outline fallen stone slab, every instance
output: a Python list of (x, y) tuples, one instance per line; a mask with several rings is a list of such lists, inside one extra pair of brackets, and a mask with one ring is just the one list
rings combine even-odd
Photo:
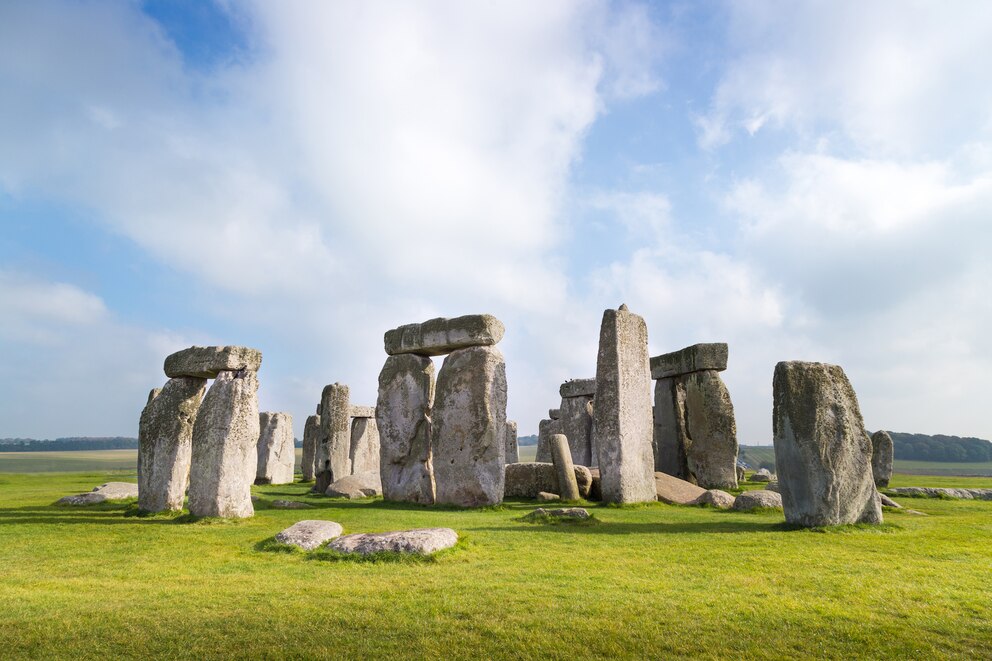
[(572, 507), (570, 508), (559, 508), (553, 509), (537, 508), (520, 519), (526, 521), (538, 521), (545, 520), (549, 518), (561, 520), (571, 520), (580, 521), (587, 520), (591, 517), (589, 513), (585, 508)]
[(389, 355), (410, 353), (425, 356), (436, 356), (448, 354), (456, 350), (476, 346), (491, 346), (496, 344), (504, 337), (505, 327), (496, 317), (488, 314), (481, 314), (450, 318), (436, 318), (420, 323), (409, 324), (387, 331), (384, 336), (385, 351)]
[(304, 520), (296, 523), (277, 534), (274, 539), (282, 544), (293, 545), (308, 551), (314, 550), (329, 541), (340, 536), (343, 531), (342, 526), (336, 522), (323, 520)]
[(889, 489), (890, 492), (899, 495), (911, 497), (943, 498), (954, 499), (963, 499), (992, 500), (992, 489), (943, 488), (915, 487), (901, 487), (897, 488)]
[(883, 507), (902, 508), (902, 506), (888, 496), (880, 493), (880, 497), (881, 503)]
[(770, 482), (774, 479), (773, 476), (768, 469), (762, 468), (757, 471), (750, 477), (750, 481), (755, 482)]
[(205, 347), (193, 346), (166, 356), (164, 370), (169, 378), (181, 377), (216, 378), (221, 371), (246, 371), (257, 372), (262, 362), (262, 354), (259, 350), (242, 346), (215, 346)]
[(710, 489), (700, 496), (693, 504), (698, 505), (709, 505), (721, 509), (729, 509), (733, 507), (735, 500), (734, 496), (724, 491), (716, 489)]
[(95, 504), (107, 501), (129, 499), (138, 497), (138, 485), (133, 483), (117, 482), (109, 482), (94, 488), (91, 492), (67, 496), (59, 499), (58, 504), (78, 506)]
[(357, 499), (381, 495), (382, 489), (379, 471), (369, 471), (344, 477), (331, 483), (325, 491), (325, 495), (329, 497), (342, 497), (352, 499)]
[(781, 495), (777, 492), (765, 490), (751, 490), (740, 493), (735, 500), (733, 505), (733, 509), (739, 511), (751, 511), (756, 509), (767, 508), (782, 509), (783, 505)]
[[(557, 474), (553, 464), (549, 462), (520, 462), (505, 465), (504, 498), (524, 498), (529, 499), (536, 498), (539, 492), (558, 493), (559, 489)], [(592, 470), (583, 466), (574, 465), (573, 468), (580, 497), (585, 498), (589, 497), (593, 481)]]
[(661, 472), (654, 472), (655, 489), (657, 500), (670, 504), (687, 505), (696, 504), (697, 500), (705, 494), (706, 490), (689, 482)]
[(349, 411), (350, 418), (375, 418), (375, 407), (369, 406), (365, 406), (351, 405)]
[(727, 343), (702, 343), (687, 347), (677, 351), (650, 358), (651, 378), (657, 379), (688, 374), (693, 372), (707, 370), (722, 371), (727, 369), (728, 347)]
[(554, 493), (547, 492), (543, 492), (543, 491), (538, 493), (535, 499), (540, 502), (548, 502), (557, 501), (561, 499), (559, 495)]
[(589, 378), (587, 379), (575, 379), (564, 382), (560, 387), (559, 391), (561, 398), (566, 398), (587, 396), (591, 397), (596, 395), (596, 378)]
[(287, 509), (291, 510), (302, 509), (309, 509), (314, 507), (313, 505), (303, 502), (278, 499), (271, 502), (272, 507), (276, 509)]
[(449, 528), (426, 528), (392, 532), (352, 534), (337, 538), (327, 545), (328, 549), (344, 553), (366, 555), (383, 552), (389, 552), (428, 555), (454, 546), (458, 539), (457, 533)]

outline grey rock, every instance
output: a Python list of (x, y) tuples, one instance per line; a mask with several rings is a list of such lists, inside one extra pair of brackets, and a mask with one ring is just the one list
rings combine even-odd
[(586, 466), (596, 465), (592, 452), (592, 416), (589, 410), (589, 405), (592, 400), (587, 396), (562, 398), (560, 410), (561, 414), (560, 420), (562, 432), (568, 439), (572, 460), (576, 464)]
[(776, 466), (787, 523), (809, 527), (858, 523), (882, 523), (882, 514), (880, 500), (872, 477), (870, 440), (866, 432), (855, 392), (842, 369), (834, 365), (793, 361), (776, 364), (773, 382), (773, 426)]
[(685, 400), (686, 396), (685, 385), (681, 380), (673, 378), (666, 378), (655, 381), (653, 416), (653, 440), (655, 464), (655, 470), (689, 481), (694, 479), (689, 470), (686, 449), (688, 442), (686, 430)]
[(893, 463), (893, 441), (888, 432), (881, 430), (876, 432), (871, 436), (872, 454), (871, 467), (876, 487), (881, 488), (887, 487), (891, 478)]
[(581, 521), (590, 519), (590, 515), (587, 509), (576, 507), (548, 509), (539, 507), (521, 518), (526, 521), (538, 521), (548, 518)]
[(922, 497), (935, 498), (992, 500), (992, 489), (947, 488), (908, 487), (892, 488), (889, 491), (894, 494), (912, 497)]
[(548, 502), (557, 501), (561, 499), (559, 495), (554, 493), (541, 491), (536, 495), (536, 499), (540, 502)]
[(369, 472), (379, 473), (380, 451), (380, 439), (377, 424), (374, 417), (356, 417), (352, 419), (350, 461), (350, 467), (353, 474)]
[(304, 520), (296, 523), (282, 531), (275, 536), (276, 541), (284, 544), (296, 546), (304, 550), (311, 551), (342, 534), (343, 530), (341, 525), (333, 521), (315, 520)]
[(708, 505), (720, 509), (730, 509), (733, 505), (736, 497), (724, 491), (715, 489), (709, 489), (696, 500), (694, 504), (699, 505)]
[(64, 497), (59, 500), (58, 504), (75, 506), (96, 504), (101, 502), (137, 498), (139, 494), (138, 484), (121, 482), (109, 482), (94, 488), (91, 492)]
[[(505, 479), (504, 498), (520, 498), (531, 499), (536, 497), (539, 492), (560, 493), (559, 483), (556, 470), (552, 463), (538, 462), (518, 462), (505, 466)], [(585, 466), (574, 465), (573, 470), (580, 497), (585, 498), (589, 497), (593, 481), (593, 471)]]
[(164, 370), (168, 377), (193, 377), (207, 379), (216, 378), (221, 371), (246, 371), (257, 372), (262, 362), (262, 354), (259, 350), (242, 346), (215, 346), (205, 347), (193, 346), (166, 356)]
[(773, 476), (767, 468), (761, 468), (753, 474), (750, 479), (751, 482), (770, 482), (773, 480)]
[(240, 518), (253, 516), (250, 488), (255, 476), (257, 460), (257, 441), (259, 436), (258, 385), (257, 375), (253, 371), (237, 372), (224, 371), (219, 374), (206, 393), (194, 424), (192, 438), (192, 453), (188, 505), (191, 515), (199, 516)]
[(738, 495), (733, 504), (733, 509), (739, 511), (750, 511), (761, 508), (776, 508), (781, 509), (783, 506), (783, 500), (781, 495), (777, 492), (765, 490), (752, 490), (745, 491)]
[(161, 392), (163, 388), (152, 388), (149, 393), (146, 404), (151, 403)]
[(546, 419), (539, 422), (539, 426), (538, 443), (535, 458), (537, 462), (551, 463), (551, 453), (550, 440), (552, 435), (556, 434), (563, 433), (563, 426), (562, 421)]
[(193, 426), (206, 389), (206, 379), (191, 377), (177, 377), (169, 380), (155, 397), (151, 398), (141, 414), (139, 425), (139, 447), (137, 464), (139, 499), (138, 503), (139, 509), (149, 512), (182, 510), (188, 484), (190, 468)]
[(567, 438), (562, 434), (556, 434), (551, 437), (552, 461), (555, 468), (559, 486), (558, 492), (563, 500), (571, 501), (578, 500), (580, 496)]
[(287, 413), (260, 412), (259, 417), (260, 431), (257, 444), (257, 462), (255, 484), (288, 484), (294, 482), (295, 458), (295, 449), (291, 415)]
[(362, 406), (352, 405), (349, 411), (349, 415), (353, 418), (375, 418), (375, 408), (370, 406)]
[(378, 471), (369, 471), (344, 477), (332, 483), (325, 491), (325, 495), (329, 497), (342, 497), (352, 499), (357, 499), (381, 495), (382, 491), (380, 475)]
[(902, 506), (900, 505), (885, 494), (880, 494), (880, 499), (882, 507), (902, 508)]
[(356, 553), (362, 555), (383, 552), (390, 552), (428, 555), (441, 550), (453, 547), (457, 543), (458, 537), (456, 532), (449, 528), (427, 528), (393, 532), (352, 534), (337, 538), (329, 544), (327, 548), (343, 553)]
[(706, 493), (705, 489), (686, 481), (661, 472), (654, 472), (654, 478), (655, 492), (657, 500), (671, 504), (686, 505), (693, 504)]
[(597, 362), (597, 382), (594, 412), (596, 440), (603, 498), (605, 502), (625, 503), (655, 501), (652, 410), (647, 345), (647, 328), (643, 318), (630, 312), (623, 304), (618, 310), (606, 310), (603, 317)]
[(432, 428), (432, 451), (435, 461), (436, 502), (464, 506), (478, 506), (498, 504), (503, 500), (504, 480), (507, 388), (503, 355), (495, 347), (479, 346), (456, 350), (446, 357), (439, 373)]
[(685, 388), (685, 450), (688, 468), (696, 483), (705, 488), (737, 488), (736, 467), (738, 449), (734, 411), (728, 390), (716, 371), (697, 371), (682, 377)]
[(594, 397), (596, 392), (596, 378), (590, 378), (588, 379), (575, 379), (567, 381), (561, 385), (559, 390), (561, 398), (582, 397)]
[(476, 346), (489, 346), (497, 344), (502, 338), (505, 332), (504, 325), (492, 315), (482, 314), (464, 316), (450, 319), (446, 318), (436, 318), (420, 323), (404, 325), (386, 332), (384, 338), (385, 350), (388, 355), (395, 355), (409, 353), (426, 356), (435, 356), (447, 354), (459, 349)]
[(315, 470), (319, 482), (325, 481), (329, 483), (351, 474), (351, 437), (350, 392), (349, 386), (337, 383), (324, 386), (321, 398), (320, 433), (316, 451)]
[(743, 466), (737, 465), (736, 470), (737, 478), (738, 482), (743, 481), (745, 477), (745, 470)]
[(508, 420), (506, 424), (505, 463), (517, 463), (519, 460), (518, 433), (518, 426), (516, 422)]
[(435, 488), (431, 450), (431, 411), (435, 394), (434, 367), (430, 358), (406, 354), (388, 357), (379, 375), (376, 419), (380, 437), (380, 471), (384, 499), (394, 501), (434, 504)]
[(304, 509), (310, 509), (314, 507), (313, 505), (304, 502), (281, 499), (278, 499), (271, 502), (272, 507), (276, 509), (287, 509), (291, 510)]
[(561, 417), (561, 410), (557, 408), (552, 408), (554, 409), (549, 409), (549, 418), (553, 420), (559, 420)]
[(586, 498), (595, 501), (602, 501), (601, 486), (601, 476), (598, 468), (589, 468), (591, 480), (589, 494)]
[(658, 379), (682, 375), (705, 370), (722, 371), (726, 369), (728, 356), (728, 345), (724, 343), (703, 343), (687, 347), (677, 351), (650, 358), (651, 375), (653, 379)]
[(778, 492), (780, 493), (780, 486), (778, 480), (774, 480), (767, 483), (764, 488), (767, 490)]
[(302, 477), (304, 482), (308, 482), (313, 481), (315, 477), (316, 453), (318, 443), (320, 436), (320, 415), (312, 415), (307, 418), (304, 429), (302, 460)]

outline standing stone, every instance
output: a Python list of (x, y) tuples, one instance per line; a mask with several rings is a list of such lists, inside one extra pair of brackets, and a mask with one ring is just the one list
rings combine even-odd
[(431, 451), (431, 411), (435, 395), (434, 367), (430, 358), (411, 354), (388, 356), (379, 376), (376, 419), (380, 437), (380, 473), (384, 500), (430, 504), (434, 503), (435, 489)]
[(887, 487), (891, 478), (893, 463), (893, 440), (887, 431), (880, 430), (871, 435), (872, 455), (872, 470), (874, 481), (877, 487), (882, 488)]
[(684, 376), (685, 396), (685, 452), (690, 473), (695, 477), (695, 482), (705, 489), (737, 488), (736, 467), (738, 449), (734, 411), (728, 390), (716, 371), (698, 371)]
[(375, 417), (356, 417), (352, 419), (350, 460), (352, 474), (371, 472), (378, 474), (380, 467), (380, 438)]
[(606, 310), (603, 317), (597, 362), (595, 420), (602, 495), (605, 502), (626, 503), (655, 501), (652, 410), (646, 322), (641, 317), (630, 312), (624, 304), (617, 310)]
[(507, 420), (506, 426), (505, 460), (507, 464), (519, 462), (518, 433), (518, 427), (517, 422)]
[(149, 512), (182, 509), (189, 477), (193, 428), (206, 386), (206, 379), (191, 377), (177, 377), (169, 380), (162, 389), (153, 390), (140, 417), (139, 430), (138, 476), (138, 505), (140, 509)]
[(590, 467), (599, 467), (599, 459), (597, 441), (596, 427), (594, 409), (594, 400), (587, 402), (586, 408), (587, 414), (591, 420), (590, 433), (590, 446), (591, 462)]
[(588, 405), (592, 400), (592, 396), (562, 397), (560, 409), (562, 433), (567, 437), (573, 463), (578, 465), (589, 466), (593, 464), (591, 431), (592, 433), (592, 418), (588, 410)]
[(302, 461), (302, 480), (305, 482), (313, 481), (315, 477), (315, 466), (317, 445), (320, 435), (320, 415), (312, 415), (307, 418), (304, 429)]
[(228, 517), (251, 517), (253, 513), (250, 488), (256, 474), (257, 454), (257, 441), (259, 436), (258, 381), (256, 373), (251, 371), (222, 371), (206, 393), (193, 427), (192, 442), (192, 455), (189, 490), (189, 511), (193, 516)]
[(556, 471), (559, 489), (558, 494), (562, 500), (572, 501), (578, 500), (580, 496), (567, 438), (562, 434), (556, 434), (551, 437), (552, 457), (554, 466)]
[(350, 404), (350, 391), (348, 386), (336, 383), (324, 387), (321, 398), (320, 434), (316, 452), (315, 467), (318, 482), (317, 486), (325, 489), (333, 481), (351, 474), (350, 455), (351, 451)]
[(560, 420), (545, 419), (539, 422), (539, 428), (538, 441), (535, 461), (546, 463), (551, 463), (551, 447), (550, 443), (552, 435), (563, 433), (563, 427)]
[(686, 449), (688, 442), (685, 426), (685, 404), (686, 392), (684, 383), (678, 378), (664, 378), (655, 381), (654, 422), (653, 438), (654, 442), (655, 470), (695, 484), (695, 480), (689, 470)]
[(855, 392), (841, 367), (827, 364), (794, 361), (777, 363), (773, 383), (773, 427), (776, 468), (785, 516), (788, 523), (809, 527), (858, 523), (882, 523), (882, 514), (880, 500), (873, 480), (871, 466), (871, 442), (866, 432)]
[(257, 444), (257, 463), (255, 484), (288, 484), (294, 482), (295, 450), (291, 414), (284, 413), (260, 412), (259, 417), (260, 431)]
[(502, 502), (504, 491), (507, 386), (503, 356), (497, 348), (486, 346), (455, 350), (446, 357), (439, 373), (433, 418), (432, 439), (437, 502), (462, 506), (494, 505)]

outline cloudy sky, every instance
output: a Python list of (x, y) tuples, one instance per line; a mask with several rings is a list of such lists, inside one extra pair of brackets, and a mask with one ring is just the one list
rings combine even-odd
[(504, 321), (510, 415), (528, 435), (556, 401), (562, 380), (594, 376), (601, 312), (624, 303), (647, 319), (652, 356), (706, 340), (730, 343), (729, 385), (742, 444), (771, 442), (771, 378), (777, 360), (800, 359), (840, 363), (854, 382), (868, 428), (992, 437), (988, 376), (992, 369), (992, 3), (984, 2), (520, 2), (73, 2), (13, 0), (0, 3), (0, 436), (134, 435), (148, 389), (163, 384), (163, 356), (191, 344), (246, 344), (263, 349), (261, 407), (292, 412), (298, 436), (325, 383), (348, 383), (355, 403), (373, 404), (385, 329), (434, 317), (490, 311)]

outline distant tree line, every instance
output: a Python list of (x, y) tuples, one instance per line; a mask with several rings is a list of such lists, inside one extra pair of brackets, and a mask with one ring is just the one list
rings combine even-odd
[(895, 459), (947, 462), (992, 462), (992, 442), (980, 438), (939, 435), (930, 435), (890, 432), (893, 442)]
[(126, 437), (66, 437), (53, 440), (43, 440), (20, 438), (8, 438), (0, 439), (0, 451), (9, 452), (69, 451), (86, 450), (138, 449), (138, 439)]

